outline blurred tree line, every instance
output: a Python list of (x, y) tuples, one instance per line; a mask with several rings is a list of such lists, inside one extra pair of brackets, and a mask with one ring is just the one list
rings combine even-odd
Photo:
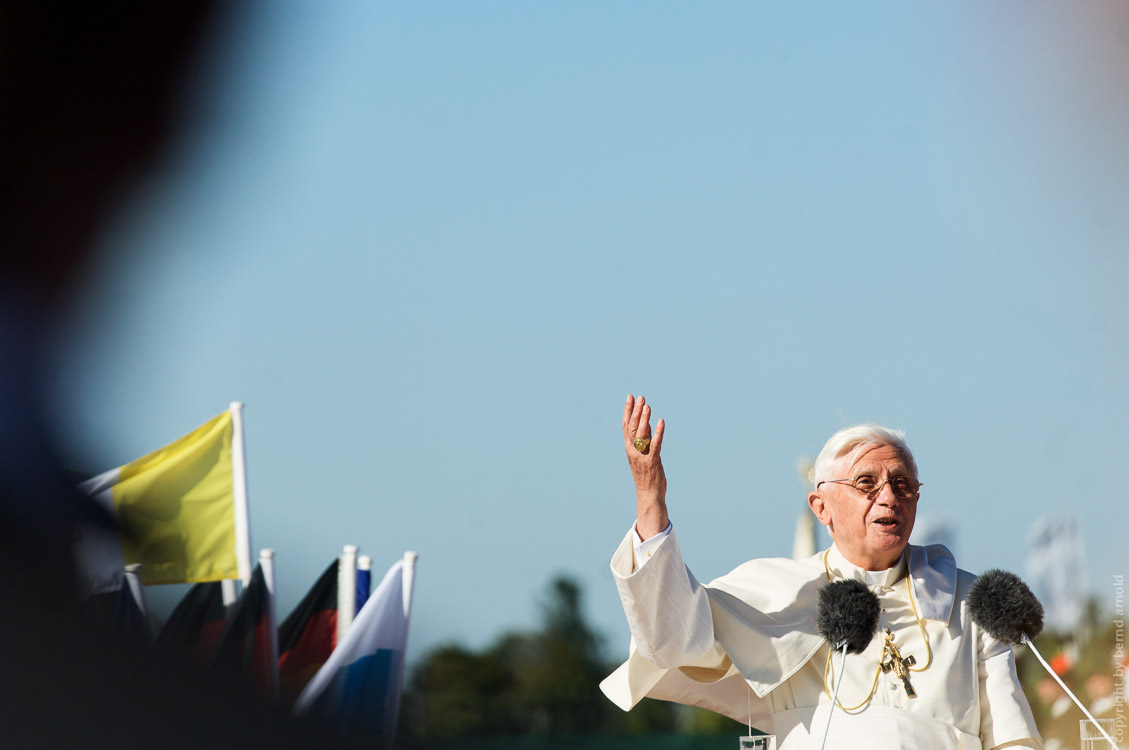
[[(541, 627), (534, 632), (508, 632), (483, 651), (475, 652), (458, 645), (444, 645), (429, 652), (413, 670), (404, 687), (398, 742), (400, 747), (423, 747), (443, 738), (524, 735), (531, 736), (681, 734), (706, 735), (724, 733), (728, 747), (742, 726), (710, 712), (647, 699), (629, 713), (617, 708), (599, 691), (599, 684), (621, 661), (606, 658), (603, 637), (584, 619), (581, 585), (564, 575), (552, 581), (541, 607)], [(671, 746), (690, 747), (685, 743)]]
[[(441, 748), (466, 743), (510, 750), (608, 746), (676, 750), (729, 747), (745, 727), (713, 712), (647, 699), (630, 712), (623, 712), (603, 696), (597, 685), (619, 664), (620, 658), (606, 658), (603, 638), (584, 618), (581, 587), (575, 580), (563, 576), (551, 581), (541, 608), (541, 627), (533, 632), (510, 632), (477, 653), (458, 645), (444, 645), (427, 653), (405, 683), (397, 746), (404, 748)], [(1080, 627), (1073, 633), (1044, 632), (1035, 642), (1054, 669), (1097, 716), (1110, 716), (1118, 708), (1114, 698), (1124, 699), (1125, 648), (1124, 634), (1094, 600), (1090, 602)], [(1077, 746), (1079, 712), (1026, 648), (1017, 647), (1017, 669), (1043, 738), (1058, 740), (1066, 747)]]

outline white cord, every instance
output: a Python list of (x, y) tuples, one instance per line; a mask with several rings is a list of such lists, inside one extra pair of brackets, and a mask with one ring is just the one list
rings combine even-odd
[(1119, 750), (1118, 746), (1098, 721), (1077, 698), (1044, 659), (1029, 638), (1023, 633), (1023, 643), (1027, 645), (1035, 656), (1048, 672), (1063, 689), (1074, 702), (1083, 712), (1115, 750)]
[(847, 644), (845, 640), (842, 645), (842, 655), (840, 663), (840, 673), (836, 681), (835, 689), (832, 696), (832, 701), (829, 709), (827, 723), (825, 727), (824, 736), (821, 745), (821, 750), (825, 747), (829, 732), (831, 720), (837, 701), (837, 697), (838, 691), (845, 673), (845, 660), (847, 653)]

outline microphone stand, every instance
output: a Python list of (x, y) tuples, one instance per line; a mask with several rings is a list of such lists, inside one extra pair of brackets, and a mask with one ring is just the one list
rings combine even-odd
[(1067, 686), (1045, 660), (1039, 652), (1032, 641), (1028, 638), (1026, 634), (1023, 634), (1022, 642), (1029, 647), (1032, 652), (1050, 675), (1082, 711), (1114, 749), (1119, 750), (1118, 746), (1098, 721)]

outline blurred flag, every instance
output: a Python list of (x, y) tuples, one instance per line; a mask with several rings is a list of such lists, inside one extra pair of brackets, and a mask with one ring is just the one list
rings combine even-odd
[(348, 733), (379, 739), (384, 746), (389, 746), (395, 733), (401, 687), (416, 555), (409, 552), (391, 568), (366, 603), (343, 640), (295, 703), (295, 712), (312, 714)]
[(337, 612), (338, 560), (335, 559), (278, 629), (280, 695), (283, 705), (291, 706), (307, 684), (328, 659), (337, 643)]
[(199, 664), (207, 664), (226, 625), (225, 610), (220, 582), (216, 582), (198, 583), (188, 591), (173, 611), (157, 638), (156, 645), (159, 650), (177, 659), (192, 661)]
[(367, 555), (360, 555), (357, 560), (356, 581), (355, 612), (359, 613), (369, 596), (371, 587), (371, 557)]
[(258, 565), (255, 569), (249, 582), (232, 608), (226, 626), (217, 643), (211, 662), (215, 670), (233, 679), (244, 679), (270, 696), (274, 693), (275, 678), (277, 666), (273, 657), (272, 638), (273, 621), (271, 617), (270, 599), (262, 567)]
[(911, 544), (923, 546), (933, 544), (941, 544), (951, 551), (956, 552), (957, 531), (955, 525), (943, 516), (929, 515), (917, 515), (911, 536)]
[(127, 464), (83, 482), (78, 488), (103, 506), (118, 520), (118, 529), (90, 529), (76, 544), (76, 554), (89, 594), (118, 589), (125, 564), (140, 563), (142, 584), (212, 581), (247, 577), (251, 571), (245, 495), (243, 487), (241, 404), (233, 404), (231, 408), (175, 442)]
[(1028, 540), (1027, 578), (1034, 592), (1044, 606), (1047, 626), (1061, 633), (1072, 633), (1077, 629), (1084, 613), (1085, 597), (1088, 587), (1086, 578), (1084, 549), (1076, 518), (1072, 515), (1043, 516), (1032, 525)]

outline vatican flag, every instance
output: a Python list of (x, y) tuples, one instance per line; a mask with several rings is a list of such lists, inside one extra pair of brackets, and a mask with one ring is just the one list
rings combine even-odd
[(242, 403), (232, 403), (231, 408), (176, 441), (145, 456), (83, 482), (78, 488), (106, 509), (117, 520), (117, 528), (85, 528), (76, 545), (76, 560), (89, 594), (107, 591), (119, 585), (125, 564), (140, 563), (143, 584), (190, 583), (239, 578), (246, 582), (250, 575), (250, 550), (242, 433)]

